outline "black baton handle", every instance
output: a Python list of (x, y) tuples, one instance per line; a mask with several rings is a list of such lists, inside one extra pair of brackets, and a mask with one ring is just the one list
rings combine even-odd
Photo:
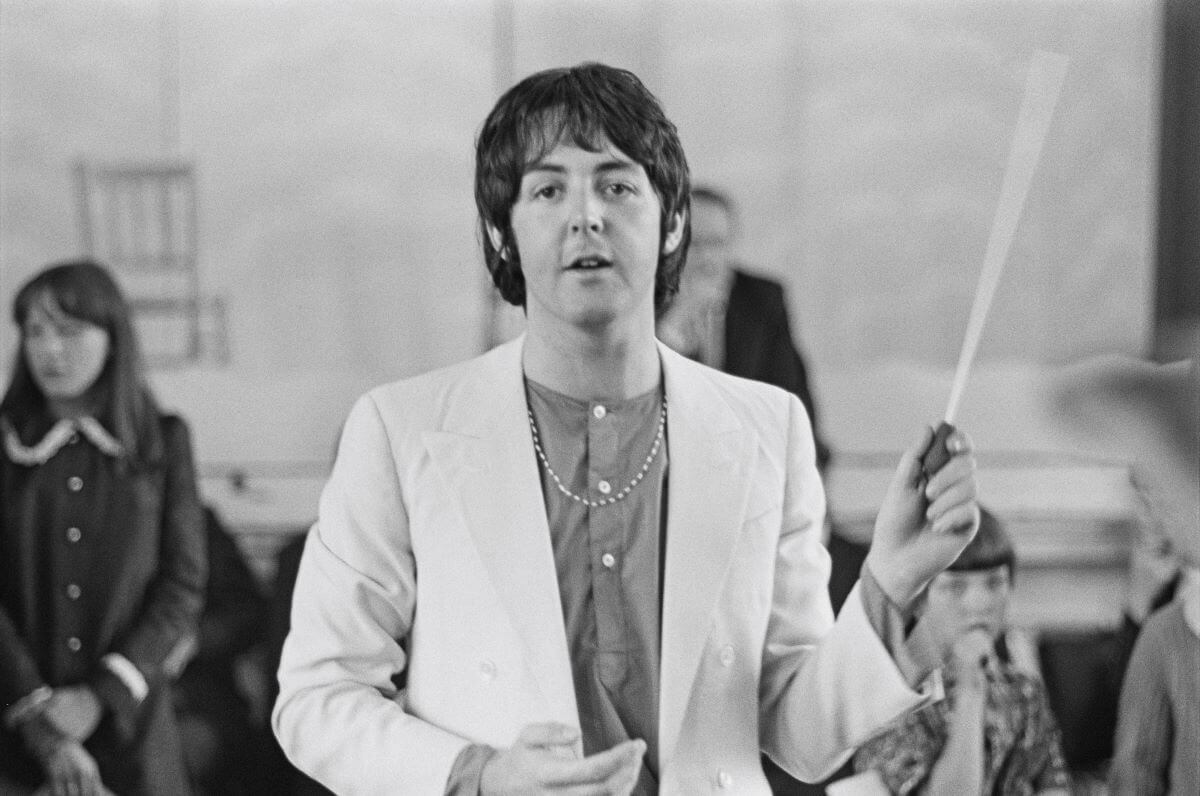
[(951, 456), (947, 443), (949, 436), (955, 431), (955, 427), (944, 421), (936, 429), (933, 438), (921, 458), (922, 480), (925, 484), (950, 460)]

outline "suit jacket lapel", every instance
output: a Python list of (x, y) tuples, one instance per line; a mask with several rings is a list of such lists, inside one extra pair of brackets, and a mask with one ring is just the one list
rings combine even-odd
[(579, 725), (551, 542), (527, 417), (521, 361), (522, 338), (494, 350), (449, 401), (443, 431), (426, 433), (425, 440), (432, 458), (459, 503), (463, 517), (495, 589), (523, 643), (526, 661), (555, 714), (554, 719)]
[(669, 486), (666, 555), (663, 589), (659, 732), (660, 746), (660, 771), (673, 754), (710, 629), (719, 594), (744, 517), (750, 483), (748, 477), (759, 447), (700, 366), (660, 345), (669, 411), (668, 424)]

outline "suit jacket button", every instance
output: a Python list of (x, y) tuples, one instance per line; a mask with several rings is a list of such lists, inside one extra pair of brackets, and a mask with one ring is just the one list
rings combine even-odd
[(480, 677), (486, 682), (491, 682), (496, 678), (497, 672), (496, 665), (490, 660), (483, 660), (479, 666)]
[(717, 772), (717, 783), (720, 788), (725, 789), (732, 787), (733, 783), (733, 776), (723, 769), (719, 769)]

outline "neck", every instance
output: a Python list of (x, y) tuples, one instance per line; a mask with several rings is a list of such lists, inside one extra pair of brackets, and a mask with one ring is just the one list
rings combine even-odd
[(527, 377), (556, 391), (580, 400), (623, 400), (643, 394), (654, 388), (660, 381), (660, 361), (651, 323), (648, 329), (640, 329), (631, 334), (615, 334), (610, 328), (599, 332), (571, 327), (566, 330), (549, 330), (531, 326), (527, 333), (523, 353), (523, 369)]
[(64, 399), (47, 399), (47, 407), (51, 415), (57, 419), (72, 418), (93, 414), (94, 410), (93, 403), (85, 395), (76, 398)]

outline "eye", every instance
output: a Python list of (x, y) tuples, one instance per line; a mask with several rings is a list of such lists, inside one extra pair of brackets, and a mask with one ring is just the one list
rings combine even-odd
[(545, 184), (535, 187), (532, 193), (533, 198), (546, 199), (553, 199), (558, 197), (561, 193), (561, 187), (556, 184)]
[(64, 321), (59, 327), (60, 334), (73, 337), (81, 335), (85, 330), (85, 325), (75, 321)]
[(631, 184), (624, 182), (613, 182), (605, 186), (605, 191), (609, 194), (615, 197), (622, 197), (636, 193), (636, 189)]
[(23, 328), (23, 333), (26, 338), (35, 338), (43, 336), (48, 330), (46, 324), (38, 322), (27, 322)]

